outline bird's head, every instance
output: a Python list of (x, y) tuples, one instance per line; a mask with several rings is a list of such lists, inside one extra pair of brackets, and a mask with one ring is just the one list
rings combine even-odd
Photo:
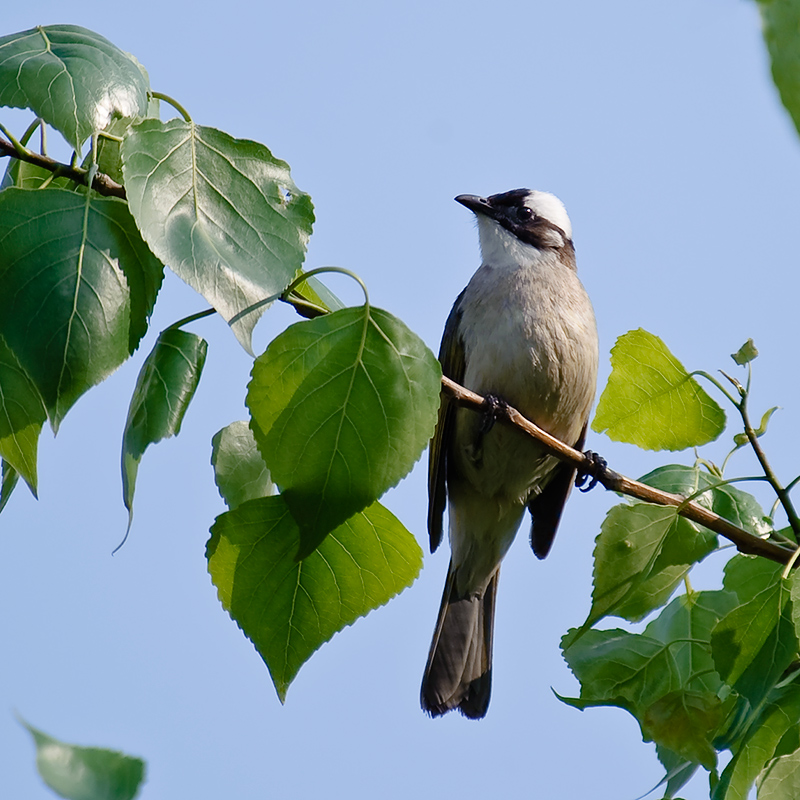
[(543, 251), (562, 251), (566, 261), (572, 261), (572, 225), (563, 204), (556, 196), (546, 192), (524, 189), (517, 189), (483, 198), (473, 195), (459, 195), (455, 200), (475, 213), (478, 221), (481, 248), (485, 263), (494, 263), (500, 258), (511, 258), (518, 261), (523, 257), (533, 258)]

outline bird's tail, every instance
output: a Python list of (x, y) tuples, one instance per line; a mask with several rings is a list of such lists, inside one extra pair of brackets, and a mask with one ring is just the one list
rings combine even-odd
[(457, 707), (465, 717), (476, 719), (484, 717), (488, 709), (491, 687), (492, 649), (495, 601), (499, 571), (499, 565), (492, 573), (483, 591), (460, 597), (456, 590), (455, 571), (451, 563), (421, 689), (421, 702), (423, 709), (433, 716), (439, 716)]

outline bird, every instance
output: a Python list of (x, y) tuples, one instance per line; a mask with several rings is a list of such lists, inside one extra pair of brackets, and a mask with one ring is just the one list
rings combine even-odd
[(457, 708), (466, 718), (479, 719), (487, 714), (491, 690), (493, 627), (500, 565), (528, 510), (531, 518), (530, 543), (539, 560), (549, 554), (577, 469), (547, 454), (535, 440), (509, 425), (493, 424), (491, 409), (506, 403), (549, 433), (579, 450), (583, 448), (591, 406), (594, 402), (599, 354), (596, 320), (591, 302), (577, 275), (571, 223), (563, 203), (553, 194), (537, 190), (518, 189), (485, 197), (460, 194), (455, 200), (474, 213), (477, 223), (482, 263), (454, 303), (445, 325), (439, 355), (444, 376), (487, 398), (487, 414), (460, 407), (443, 391), (435, 431), (429, 446), (428, 525), (431, 553), (442, 543), (444, 510), (448, 510), (451, 560), (421, 688), (421, 708), (434, 718)]

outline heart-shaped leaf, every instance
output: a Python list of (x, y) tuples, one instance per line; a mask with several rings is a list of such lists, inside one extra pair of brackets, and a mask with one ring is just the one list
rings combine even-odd
[(90, 134), (104, 129), (115, 115), (126, 117), (143, 116), (147, 113), (149, 82), (136, 60), (103, 37), (85, 28), (72, 25), (39, 26), (39, 27), (0, 38), (0, 105), (29, 109), (59, 131), (77, 152)]
[(431, 438), (438, 411), (441, 369), (433, 353), (402, 322), (383, 310), (365, 306), (345, 309), (293, 325), (276, 338), (254, 364), (247, 402), (253, 416), (255, 436), (273, 479), (282, 489), (284, 498), (301, 529), (301, 558), (311, 552), (329, 531), (376, 500), (409, 472)]
[(80, 194), (62, 189), (30, 190), (10, 188), (0, 193), (0, 333), (42, 396), (54, 430), (81, 394), (108, 376), (134, 351), (145, 331), (163, 275), (163, 268), (142, 240), (125, 202), (114, 198), (100, 198), (92, 193)]
[[(148, 118), (133, 126), (125, 137), (122, 148), (123, 170), (130, 208), (144, 237), (156, 255), (208, 301), (228, 321), (248, 307), (285, 289), (301, 266), (314, 219), (311, 199), (294, 186), (287, 163), (273, 157), (266, 147), (255, 142), (236, 139), (223, 132), (176, 118), (166, 123)], [(251, 332), (263, 309), (246, 315), (232, 326), (242, 345), (250, 350)]]

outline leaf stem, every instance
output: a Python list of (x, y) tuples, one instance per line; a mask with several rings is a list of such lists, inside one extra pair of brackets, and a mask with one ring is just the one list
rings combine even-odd
[(318, 274), (329, 272), (344, 274), (358, 282), (364, 293), (366, 310), (370, 309), (368, 290), (362, 279), (355, 273), (344, 268), (332, 266), (326, 266), (313, 269), (298, 276), (283, 290), (259, 301), (247, 307), (233, 316), (228, 323), (230, 327), (248, 314), (274, 302), (280, 300), (295, 306), (299, 305), (314, 310), (319, 315), (326, 313), (324, 309), (304, 299), (298, 300), (294, 298), (289, 298), (290, 293), (294, 290), (297, 285)]
[(215, 308), (211, 307), (200, 312), (197, 312), (181, 319), (167, 326), (162, 333), (168, 330), (178, 329), (190, 323), (207, 317), (217, 313)]
[(702, 370), (698, 370), (689, 374), (692, 376), (699, 376), (703, 377), (709, 381), (719, 389), (728, 399), (734, 406), (738, 406), (738, 402), (736, 400), (717, 379), (708, 373)]
[(30, 152), (27, 148), (22, 145), (13, 135), (10, 130), (0, 123), (0, 132), (2, 132), (13, 146), (15, 152), (8, 154), (11, 155), (16, 155), (21, 158), (27, 156)]
[(797, 514), (787, 489), (782, 486), (777, 476), (774, 472), (760, 444), (758, 436), (752, 426), (747, 407), (747, 394), (745, 393), (737, 406), (741, 416), (744, 427), (744, 431), (768, 481), (771, 485), (787, 516), (788, 521), (796, 537), (800, 538), (800, 519)]
[(149, 93), (151, 97), (165, 102), (174, 108), (183, 117), (185, 121), (191, 123), (192, 119), (187, 110), (175, 99), (163, 93), (154, 91), (150, 91)]

